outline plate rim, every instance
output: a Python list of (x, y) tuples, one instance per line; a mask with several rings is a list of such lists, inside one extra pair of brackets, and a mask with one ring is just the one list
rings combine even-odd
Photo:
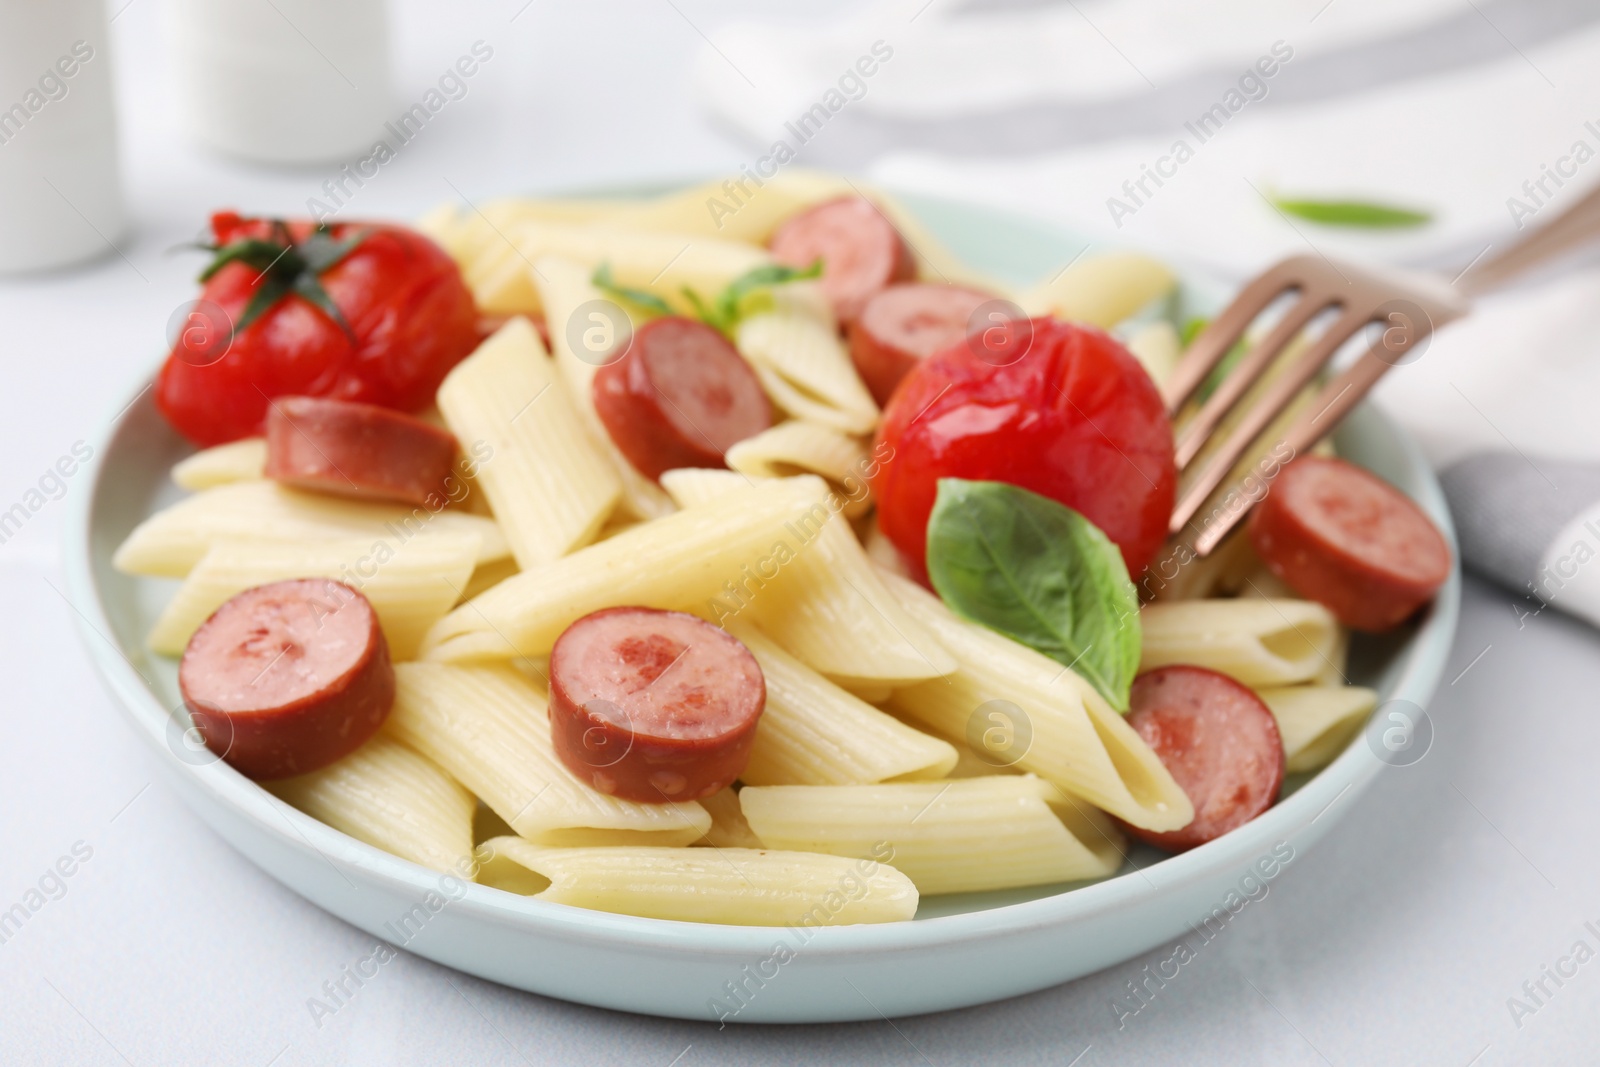
[[(188, 776), (192, 786), (289, 850), (311, 853), (380, 881), (388, 891), (413, 899), (436, 890), (445, 876), (360, 841), (299, 811), (220, 761), (197, 766), (179, 760), (164, 737), (174, 719), (114, 638), (102, 588), (95, 582), (93, 552), (95, 504), (111, 446), (128, 422), (155, 401), (147, 394), (165, 355), (135, 374), (129, 388), (116, 393), (122, 404), (95, 437), (84, 491), (71, 502), (63, 535), (63, 559), (75, 626), (104, 687), (168, 772)], [(1265, 843), (1290, 839), (1349, 792), (1359, 794), (1385, 765), (1354, 739), (1337, 758), (1257, 819), (1205, 845), (1143, 867), (1127, 868), (1108, 878), (1035, 899), (911, 921), (811, 929), (806, 954), (836, 961), (860, 955), (911, 951), (1080, 922), (1105, 912), (1135, 907), (1251, 862), (1268, 851)], [(452, 908), (476, 919), (573, 941), (598, 940), (610, 946), (665, 952), (692, 944), (698, 953), (741, 958), (766, 952), (780, 926), (743, 926), (658, 919), (602, 912), (525, 897), (468, 881)], [(1453, 525), (1436, 477), (1411, 435), (1368, 401), (1360, 405), (1361, 417), (1376, 419), (1392, 436), (1408, 469), (1419, 475), (1417, 501), (1439, 523), (1453, 550), (1451, 574), (1413, 636), (1388, 700), (1406, 699), (1425, 706), (1440, 681), (1456, 630), (1462, 579)], [(948, 205), (952, 210), (1003, 215), (1075, 239), (1050, 221), (972, 201), (896, 190), (906, 200)], [(590, 187), (585, 195), (611, 195), (687, 185), (643, 182)], [(1180, 281), (1219, 282), (1187, 263), (1174, 270)]]

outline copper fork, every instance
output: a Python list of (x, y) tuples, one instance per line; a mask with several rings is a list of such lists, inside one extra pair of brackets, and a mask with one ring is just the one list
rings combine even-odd
[[(1180, 535), (1250, 449), (1351, 338), (1374, 322), (1382, 327), (1381, 335), (1353, 362), (1326, 384), (1271, 446), (1272, 455), (1294, 457), (1311, 448), (1336, 427), (1390, 367), (1400, 364), (1432, 331), (1468, 313), (1473, 297), (1600, 234), (1600, 190), (1598, 186), (1553, 220), (1486, 259), (1483, 254), (1453, 281), (1423, 273), (1357, 266), (1318, 255), (1288, 257), (1247, 283), (1230, 305), (1198, 334), (1161, 390), (1168, 414), (1175, 417), (1263, 311), (1293, 294), (1287, 308), (1180, 429), (1175, 444), (1177, 468), (1184, 475), (1235, 408), (1271, 368), (1277, 370), (1193, 477), (1185, 481), (1171, 516), (1170, 533)], [(1196, 556), (1208, 555), (1245, 516), (1262, 494), (1259, 483), (1252, 492), (1240, 481), (1221, 506), (1198, 531), (1191, 544)], [(1328, 326), (1278, 369), (1274, 366), (1317, 318), (1332, 318)]]

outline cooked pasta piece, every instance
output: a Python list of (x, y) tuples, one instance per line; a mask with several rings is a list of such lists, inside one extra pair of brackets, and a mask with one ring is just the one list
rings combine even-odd
[[(634, 325), (625, 308), (607, 298), (590, 282), (592, 271), (569, 259), (549, 255), (538, 260), (536, 281), (544, 304), (554, 358), (572, 398), (591, 433), (614, 466), (622, 483), (622, 507), (630, 516), (642, 519), (654, 518), (674, 510), (671, 501), (658, 485), (638, 472), (618, 450), (596, 412), (593, 400), (593, 379), (600, 366), (621, 355), (617, 350), (627, 345)], [(605, 299), (605, 307), (595, 303)]]
[(481, 883), (551, 902), (607, 912), (670, 920), (752, 926), (816, 926), (901, 921), (914, 917), (919, 895), (910, 880), (891, 867), (869, 860), (853, 860), (827, 855), (740, 848), (690, 849), (632, 847), (596, 848), (543, 848), (518, 838), (502, 837), (486, 842), (494, 854), (477, 875)]
[(1079, 259), (1047, 281), (1024, 293), (1017, 302), (1028, 315), (1048, 315), (1109, 329), (1171, 291), (1174, 285), (1174, 277), (1169, 269), (1151, 258), (1133, 252), (1115, 252)]
[(684, 314), (694, 310), (682, 293), (686, 287), (706, 298), (717, 296), (732, 280), (772, 260), (765, 250), (748, 244), (699, 235), (644, 231), (606, 223), (580, 225), (539, 221), (521, 223), (510, 233), (535, 280), (534, 265), (549, 254), (571, 259), (591, 270), (606, 263), (617, 285), (652, 291)]
[(1139, 360), (1156, 384), (1162, 385), (1176, 367), (1182, 354), (1181, 340), (1175, 327), (1164, 319), (1147, 324), (1136, 331), (1128, 338), (1126, 345), (1130, 352)]
[[(780, 567), (735, 575), (733, 586), (713, 589), (703, 606), (707, 617), (719, 623), (746, 613), (781, 647), (840, 686), (856, 691), (908, 684), (949, 674), (956, 663), (927, 630), (911, 618), (885, 586), (847, 524), (836, 518), (824, 523), (805, 550)], [(720, 500), (733, 506), (758, 488), (782, 482), (749, 483), (743, 476), (725, 471), (695, 469), (666, 472), (662, 482), (682, 507), (703, 506)], [(819, 479), (782, 479), (821, 486)]]
[(832, 316), (823, 303), (819, 286), (813, 282), (796, 282), (771, 290), (772, 307), (745, 317), (736, 328), (736, 347), (752, 365), (772, 401), (790, 415), (852, 434), (868, 434), (878, 422), (879, 409), (859, 377), (840, 338)]
[(621, 489), (615, 470), (591, 438), (533, 327), (526, 319), (512, 319), (448, 374), (438, 391), (438, 404), (452, 432), (462, 441), (484, 441), (492, 450), (491, 458), (479, 466), (476, 476), (520, 567), (525, 570), (557, 558), (593, 540), (617, 502)]
[(1245, 531), (1240, 529), (1224, 540), (1205, 557), (1194, 558), (1187, 533), (1167, 542), (1137, 584), (1142, 596), (1155, 601), (1183, 601), (1251, 594), (1249, 583), (1264, 572), (1263, 565), (1254, 550)]
[(759, 183), (740, 177), (706, 183), (628, 207), (616, 221), (646, 230), (705, 235), (764, 246), (781, 223), (805, 208), (835, 197), (853, 195), (850, 183), (834, 175), (791, 168)]
[(629, 529), (536, 570), (522, 572), (456, 609), (433, 628), (424, 643), (424, 657), (436, 660), (486, 659), (544, 655), (571, 621), (605, 607), (632, 605), (685, 609), (700, 608), (752, 569), (791, 567), (814, 552), (832, 518), (822, 501), (827, 489), (819, 478), (767, 480), (744, 495), (713, 500)]
[(435, 763), (382, 731), (351, 754), (321, 770), (293, 778), (263, 783), (270, 792), (307, 814), (355, 838), (423, 866), (446, 872), (472, 855), (475, 797)]
[(810, 473), (826, 478), (842, 505), (842, 515), (851, 518), (870, 508), (872, 500), (866, 478), (875, 468), (869, 460), (867, 442), (826, 426), (797, 419), (778, 424), (733, 446), (726, 453), (727, 467), (753, 478), (768, 478)]
[(1224, 673), (1250, 687), (1279, 686), (1311, 681), (1326, 669), (1339, 640), (1339, 627), (1326, 608), (1311, 601), (1244, 598), (1170, 602), (1147, 605), (1140, 614), (1143, 636), (1140, 671), (1173, 664), (1197, 665)]
[(1015, 738), (1006, 743), (1022, 751), (1014, 755), (1016, 767), (1033, 772), (1133, 825), (1159, 831), (1181, 828), (1194, 818), (1191, 803), (1152, 750), (1095, 689), (1068, 668), (993, 631), (954, 616), (934, 595), (909, 580), (886, 575), (885, 580), (904, 606), (954, 655), (960, 667), (952, 676), (895, 691), (891, 708), (947, 737), (968, 737), (969, 724), (987, 708), (998, 708), (1017, 721)]
[(882, 531), (877, 519), (873, 517), (870, 521), (862, 541), (865, 553), (874, 567), (903, 578), (911, 577), (908, 564), (904, 556)]
[(528, 680), (508, 666), (459, 666), (425, 663), (396, 663), (396, 697), (385, 729), (442, 766), (524, 837), (548, 845), (646, 844), (682, 847), (704, 836), (712, 824), (709, 814), (698, 803), (638, 804), (602, 794), (582, 782), (561, 764), (552, 747), (545, 700)]
[(306, 543), (219, 540), (202, 558), (161, 613), (147, 638), (148, 648), (161, 655), (180, 656), (195, 630), (228, 599), (254, 586), (295, 578), (324, 577), (340, 580), (360, 591), (371, 603), (379, 619), (392, 659), (401, 660), (413, 657), (426, 631), (454, 606), (473, 571), (478, 542), (474, 534), (449, 533), (402, 542), (334, 541)]
[(128, 574), (183, 578), (217, 541), (246, 539), (301, 543), (336, 540), (399, 543), (434, 534), (475, 534), (479, 539), (476, 563), (490, 563), (510, 556), (510, 547), (495, 520), (447, 508), (439, 511), (357, 501), (289, 489), (265, 480), (222, 485), (190, 496), (144, 520), (128, 536), (112, 558), (115, 568)]
[(1289, 773), (1318, 770), (1337, 756), (1360, 730), (1377, 704), (1377, 694), (1373, 690), (1357, 686), (1318, 684), (1260, 689), (1257, 693), (1274, 715), (1282, 737)]
[(518, 573), (519, 569), (514, 559), (507, 558), (495, 562), (478, 566), (472, 572), (468, 582), (461, 590), (456, 603), (463, 602), (476, 596)]
[(262, 437), (250, 437), (200, 451), (177, 463), (171, 470), (171, 478), (179, 487), (192, 491), (199, 491), (234, 482), (263, 479), (267, 452), (266, 440)]
[[(874, 847), (926, 895), (1010, 888), (1100, 878), (1114, 873), (1121, 864), (1120, 840), (1107, 822), (1093, 824), (1058, 787), (1033, 776), (996, 776), (934, 782), (833, 786), (748, 786), (740, 792), (741, 807), (753, 831), (768, 847), (852, 857), (873, 854)], [(1063, 821), (1063, 811), (1086, 835), (1082, 840)]]
[(703, 798), (698, 802), (711, 814), (712, 827), (696, 845), (723, 848), (750, 848), (759, 849), (764, 847), (750, 828), (742, 813), (736, 791), (731, 787), (726, 787), (711, 796)]
[(956, 762), (956, 752), (949, 744), (905, 724), (838, 687), (794, 657), (750, 624), (730, 620), (726, 628), (753, 652), (765, 677), (767, 698), (748, 765), (739, 778), (749, 785), (873, 783), (898, 778), (942, 778)]

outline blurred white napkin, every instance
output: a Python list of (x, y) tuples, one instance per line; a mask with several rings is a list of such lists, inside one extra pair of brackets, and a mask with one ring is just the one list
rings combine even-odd
[[(764, 141), (811, 104), (868, 45), (880, 39), (895, 48), (862, 93), (839, 108), (880, 139), (870, 175), (884, 185), (976, 201), (1052, 220), (1102, 247), (1130, 246), (1242, 280), (1282, 256), (1310, 251), (1368, 261), (1436, 264), (1450, 272), (1553, 215), (1600, 177), (1600, 22), (1440, 73), (1314, 100), (1271, 99), (1311, 58), (1340, 49), (1378, 48), (1462, 10), (1488, 21), (1484, 11), (1445, 0), (1239, 0), (1195, 6), (1182, 0), (1041, 3), (978, 8), (886, 0), (831, 28), (736, 26), (717, 33), (695, 69), (704, 100), (717, 115)], [(1468, 565), (1522, 593), (1532, 582), (1547, 600), (1600, 623), (1600, 562), (1560, 591), (1548, 578), (1585, 535), (1600, 542), (1600, 440), (1592, 413), (1600, 408), (1600, 271), (1581, 271), (1549, 284), (1484, 298), (1472, 316), (1442, 331), (1417, 360), (1390, 373), (1377, 392), (1377, 401), (1412, 431), (1445, 477)], [(1061, 117), (1120, 98), (1133, 108), (1177, 85), (1183, 114), (1164, 132), (1062, 148)], [(1326, 227), (1280, 214), (1267, 199), (1275, 194), (1306, 199), (1362, 199), (1431, 211), (1434, 220), (1415, 229), (1371, 231)], [(1008, 125), (1007, 155), (975, 148), (995, 123)], [(1278, 43), (1276, 71), (1247, 83), (1239, 79)], [(1031, 123), (1039, 129), (1040, 153), (1021, 153)], [(942, 152), (896, 148), (897, 144), (944, 145)]]
[(695, 64), (694, 77), (701, 97), (712, 111), (760, 142), (771, 138), (797, 110), (808, 106), (877, 39), (886, 42), (895, 55), (855, 107), (888, 116), (947, 118), (1050, 100), (1087, 101), (1141, 93), (1211, 67), (1248, 66), (1278, 38), (1307, 56), (1410, 29), (1454, 12), (1471, 10), (1470, 0), (1222, 0), (1088, 0), (985, 3), (950, 0), (877, 0), (835, 24), (740, 22), (719, 28)]
[[(1600, 156), (1600, 26), (1544, 47), (1455, 73), (1309, 104), (1270, 108), (1248, 103), (1204, 142), (1182, 123), (1168, 134), (1023, 159), (942, 158), (924, 154), (887, 154), (871, 171), (885, 184), (1027, 208), (1100, 242), (1142, 246), (1243, 278), (1281, 256), (1315, 249), (1329, 255), (1410, 262), (1456, 255), (1463, 264), (1491, 241), (1515, 234), (1512, 197), (1536, 213), (1515, 210), (1526, 225), (1600, 178), (1600, 157), (1579, 163), (1572, 153), (1579, 141)], [(1279, 214), (1265, 198), (1273, 194), (1318, 199), (1356, 198), (1430, 210), (1435, 221), (1417, 229), (1370, 231), (1324, 227)], [(1192, 159), (1162, 165), (1174, 174), (1159, 187), (1142, 177), (1180, 142), (1190, 145)], [(1558, 165), (1572, 174), (1560, 186), (1547, 174)], [(1192, 109), (1197, 117), (1215, 102), (1201, 98)]]

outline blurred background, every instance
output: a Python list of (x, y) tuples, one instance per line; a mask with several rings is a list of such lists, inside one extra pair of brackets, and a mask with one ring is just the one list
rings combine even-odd
[[(663, 0), (292, 3), (288, 0), (0, 0), (0, 313), (6, 356), (0, 423), (0, 498), (16, 500), (76, 441), (96, 441), (166, 349), (169, 314), (193, 296), (198, 257), (170, 250), (199, 236), (211, 210), (413, 219), (440, 201), (671, 183), (740, 172), (784, 142), (798, 166), (845, 169), (896, 187), (983, 202), (1059, 225), (1096, 247), (1134, 246), (1224, 279), (1242, 280), (1278, 256), (1309, 251), (1457, 272), (1600, 181), (1600, 6), (1584, 0), (900, 0), (888, 2)], [(1586, 714), (1600, 683), (1595, 631), (1475, 579), (1439, 700), (1431, 758), (1385, 775), (1315, 853), (1156, 1010), (1119, 1028), (1109, 1003), (1147, 960), (1005, 1004), (892, 1024), (733, 1030), (615, 1015), (509, 991), (405, 955), (339, 1018), (313, 1026), (302, 1002), (371, 940), (282, 889), (229, 850), (163, 790), (84, 663), (62, 591), (58, 542), (66, 508), (50, 499), (0, 545), (0, 596), (13, 607), (0, 672), (10, 683), (11, 743), (0, 747), (5, 902), (80, 838), (95, 854), (66, 896), (0, 949), (0, 987), (10, 1004), (0, 1057), (15, 1063), (733, 1063), (1192, 1062), (1195, 1048), (1225, 1063), (1585, 1063), (1600, 1032), (1600, 977), (1583, 972), (1530, 1018), (1508, 1017), (1506, 1002), (1600, 915), (1592, 762), (1600, 731)], [(1600, 463), (1600, 271), (1584, 257), (1492, 299), (1382, 386), (1381, 398), (1442, 469), (1484, 449), (1519, 456), (1542, 479), (1560, 463)], [(1291, 199), (1359, 201), (1414, 213), (1412, 224), (1378, 229), (1320, 224), (1273, 205)], [(393, 150), (361, 184), (344, 177), (382, 139)], [(876, 58), (874, 74), (844, 79), (863, 55)]]

